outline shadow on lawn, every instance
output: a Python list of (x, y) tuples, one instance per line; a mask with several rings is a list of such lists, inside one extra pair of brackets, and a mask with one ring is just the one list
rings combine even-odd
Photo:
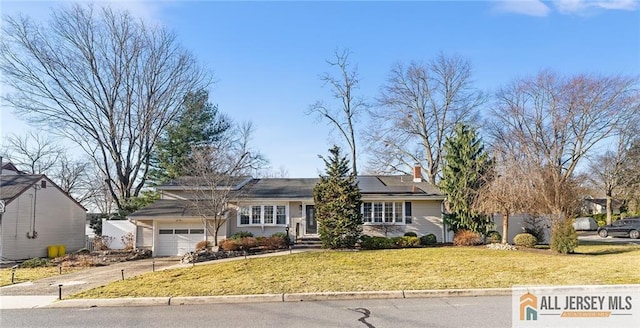
[(634, 243), (622, 244), (614, 244), (606, 242), (598, 241), (585, 240), (581, 240), (578, 245), (585, 246), (606, 246), (608, 247), (603, 249), (587, 252), (575, 252), (574, 254), (590, 256), (606, 255), (617, 254), (621, 254), (640, 250), (640, 246)]

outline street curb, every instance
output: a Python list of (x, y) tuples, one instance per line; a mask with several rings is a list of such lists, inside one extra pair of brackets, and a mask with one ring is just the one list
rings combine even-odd
[(116, 307), (139, 306), (157, 306), (162, 305), (169, 306), (170, 297), (142, 297), (140, 298), (124, 298), (102, 299), (78, 299), (64, 300), (38, 307), (39, 308), (80, 308), (103, 307)]
[(235, 295), (188, 297), (155, 297), (100, 299), (76, 299), (59, 301), (37, 308), (80, 308), (134, 306), (169, 306), (211, 304), (227, 304), (250, 303), (318, 301), (374, 299), (432, 298), (445, 297), (469, 297), (492, 296), (511, 296), (512, 288), (489, 288), (487, 289), (461, 289), (427, 290), (387, 291), (334, 292), (274, 294)]
[(313, 301), (346, 300), (361, 299), (395, 299), (404, 298), (404, 294), (403, 291), (366, 291), (362, 292), (331, 292), (309, 293), (303, 293), (283, 294), (283, 301), (286, 302)]
[(208, 304), (242, 303), (278, 302), (283, 302), (283, 294), (256, 294), (254, 295), (236, 295), (214, 296), (190, 297), (172, 297), (169, 301), (169, 305), (185, 305)]

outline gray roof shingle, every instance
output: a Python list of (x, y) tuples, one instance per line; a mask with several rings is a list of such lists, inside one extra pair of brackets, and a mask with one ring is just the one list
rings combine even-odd
[(43, 175), (0, 175), (0, 199), (5, 200), (6, 204), (10, 202), (21, 194), (30, 187), (37, 183), (41, 179), (45, 176)]

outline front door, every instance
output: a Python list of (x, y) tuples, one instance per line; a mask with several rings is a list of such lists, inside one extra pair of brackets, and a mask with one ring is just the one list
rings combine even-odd
[(317, 223), (315, 219), (315, 212), (314, 205), (306, 205), (306, 226), (305, 233), (308, 234), (317, 234)]

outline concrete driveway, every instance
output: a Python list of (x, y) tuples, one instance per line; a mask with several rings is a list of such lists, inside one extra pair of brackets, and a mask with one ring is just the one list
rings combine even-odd
[[(35, 281), (0, 287), (0, 309), (28, 308), (50, 303), (58, 298), (59, 290), (59, 285), (62, 285), (62, 297), (108, 284), (122, 279), (123, 273), (125, 279), (152, 271), (155, 267), (155, 271), (166, 269), (171, 267), (180, 266), (179, 257), (147, 259), (116, 263), (106, 266), (89, 268), (76, 272), (54, 276)], [(19, 275), (19, 269), (15, 274)]]

